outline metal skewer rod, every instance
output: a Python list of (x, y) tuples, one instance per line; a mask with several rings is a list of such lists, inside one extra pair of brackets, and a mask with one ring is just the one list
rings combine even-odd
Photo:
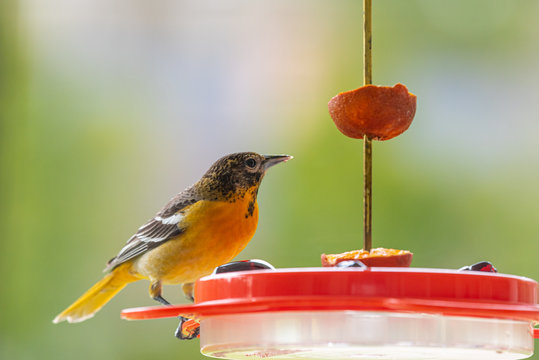
[[(364, 199), (363, 203), (364, 207), (364, 250), (370, 251), (372, 247), (372, 140), (366, 135), (364, 135), (363, 161), (364, 175)], [(372, 84), (372, 0), (363, 0), (363, 71), (364, 85)]]

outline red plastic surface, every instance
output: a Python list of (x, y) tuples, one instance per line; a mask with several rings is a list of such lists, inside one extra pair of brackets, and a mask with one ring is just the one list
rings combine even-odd
[(122, 312), (122, 317), (128, 319), (144, 319), (170, 317), (181, 315), (194, 318), (200, 318), (225, 314), (271, 311), (361, 310), (366, 311), (388, 311), (433, 313), (447, 315), (471, 316), (512, 319), (539, 322), (538, 283), (530, 279), (509, 275), (490, 273), (431, 269), (375, 268), (361, 269), (316, 268), (312, 269), (288, 269), (230, 273), (204, 277), (196, 283), (195, 293), (196, 303), (192, 305), (127, 309)]

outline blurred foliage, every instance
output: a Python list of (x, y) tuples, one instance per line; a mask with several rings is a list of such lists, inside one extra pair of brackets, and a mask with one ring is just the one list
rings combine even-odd
[[(322, 77), (307, 67), (305, 78), (318, 78), (317, 93), (288, 90), (298, 101), (277, 103), (275, 107), (291, 107), (278, 130), (247, 118), (228, 134), (225, 120), (201, 124), (183, 117), (177, 124), (160, 122), (151, 114), (150, 96), (142, 80), (122, 82), (107, 93), (105, 88), (91, 88), (94, 73), (77, 70), (75, 78), (64, 76), (74, 64), (39, 56), (27, 32), (35, 18), (20, 15), (37, 4), (0, 1), (0, 269), (3, 275), (0, 318), (0, 359), (148, 359), (201, 358), (197, 341), (179, 343), (172, 335), (177, 322), (173, 319), (126, 323), (118, 318), (122, 308), (154, 304), (147, 296), (147, 282), (130, 285), (93, 319), (78, 325), (52, 325), (52, 318), (100, 277), (100, 270), (107, 259), (114, 255), (133, 231), (177, 191), (190, 184), (211, 161), (234, 145), (237, 151), (258, 144), (257, 152), (290, 152), (296, 159), (271, 171), (264, 180), (259, 197), (261, 218), (257, 234), (240, 258), (262, 258), (279, 267), (319, 266), (319, 254), (339, 252), (361, 247), (362, 168), (361, 142), (343, 137), (331, 123), (324, 103), (334, 94), (360, 85), (360, 1), (304, 2), (289, 6), (287, 2), (260, 2), (288, 21), (281, 26), (302, 31), (319, 26), (340, 38), (315, 39), (332, 48), (329, 54), (314, 41), (307, 44), (329, 62)], [(512, 130), (523, 137), (508, 137), (507, 142), (465, 144), (466, 131), (455, 137), (451, 126), (462, 125), (457, 118), (486, 109), (470, 100), (440, 96), (447, 90), (438, 81), (420, 76), (429, 69), (458, 78), (464, 67), (478, 93), (490, 91), (492, 79), (503, 75), (509, 62), (524, 69), (517, 79), (536, 80), (535, 65), (527, 67), (537, 55), (529, 44), (539, 33), (532, 16), (539, 8), (527, 1), (476, 2), (473, 8), (469, 2), (413, 1), (381, 1), (375, 3), (374, 80), (378, 83), (405, 82), (418, 96), (418, 113), (410, 131), (395, 140), (374, 144), (374, 245), (413, 250), (415, 267), (455, 268), (488, 259), (502, 272), (539, 279), (539, 205), (537, 147), (529, 148), (518, 122)], [(282, 68), (308, 65), (311, 58), (289, 56)], [(501, 129), (495, 124), (476, 121), (487, 138)], [(164, 294), (174, 302), (183, 302), (179, 288), (167, 287)], [(294, 21), (306, 7), (314, 25)], [(292, 86), (292, 82), (257, 85), (270, 90)], [(442, 129), (431, 124), (444, 112), (449, 118)], [(485, 151), (488, 155), (480, 162), (469, 162), (469, 156)], [(519, 116), (537, 121), (537, 111)], [(259, 131), (240, 132), (249, 126), (260, 127)], [(484, 70), (486, 79), (469, 75)], [(228, 82), (212, 90), (226, 92)], [(188, 77), (192, 69), (179, 69), (181, 75)], [(512, 51), (516, 48), (529, 55), (522, 57)], [(117, 97), (109, 101), (105, 95), (117, 92)], [(208, 75), (208, 83), (223, 81)], [(156, 68), (167, 59), (158, 56)], [(274, 117), (273, 109), (260, 109)], [(474, 131), (473, 121), (465, 125)], [(486, 104), (497, 105), (487, 97)]]

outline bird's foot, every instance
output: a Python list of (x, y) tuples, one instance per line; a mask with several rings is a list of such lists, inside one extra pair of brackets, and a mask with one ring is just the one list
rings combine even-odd
[(180, 322), (175, 332), (176, 337), (181, 340), (191, 340), (195, 338), (199, 337), (200, 331), (200, 324), (196, 320), (190, 319), (180, 316)]

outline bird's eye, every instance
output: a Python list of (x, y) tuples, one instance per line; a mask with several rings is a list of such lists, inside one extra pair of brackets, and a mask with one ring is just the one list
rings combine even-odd
[(256, 160), (252, 158), (248, 158), (250, 159), (247, 159), (245, 163), (247, 167), (251, 168), (255, 168), (256, 164)]

